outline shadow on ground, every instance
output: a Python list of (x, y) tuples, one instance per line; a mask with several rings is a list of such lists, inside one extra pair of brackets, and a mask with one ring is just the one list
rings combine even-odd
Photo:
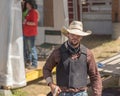
[(91, 36), (87, 36), (82, 39), (82, 44), (83, 44), (89, 48), (92, 49), (96, 47), (100, 46), (104, 43), (106, 43), (114, 40), (111, 38), (111, 35), (89, 35)]

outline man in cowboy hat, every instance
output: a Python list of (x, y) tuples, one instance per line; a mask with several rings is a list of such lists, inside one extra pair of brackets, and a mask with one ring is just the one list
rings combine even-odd
[[(63, 27), (61, 31), (64, 35), (68, 37), (68, 40), (65, 42), (58, 48), (54, 50), (47, 60), (46, 63), (43, 68), (43, 72), (44, 78), (45, 78), (48, 85), (49, 86), (50, 86), (53, 96), (58, 96), (54, 94), (59, 94), (59, 96), (88, 96), (87, 91), (87, 82), (88, 76), (89, 76), (91, 84), (93, 91), (93, 95), (91, 96), (101, 96), (102, 86), (101, 78), (96, 65), (94, 57), (91, 51), (87, 48), (80, 43), (82, 42), (80, 42), (83, 36), (87, 36), (91, 34), (91, 31), (84, 32), (83, 30), (83, 26), (82, 22), (78, 21), (73, 21), (68, 28), (64, 27)], [(56, 65), (56, 85), (53, 81), (52, 76), (52, 70)]]

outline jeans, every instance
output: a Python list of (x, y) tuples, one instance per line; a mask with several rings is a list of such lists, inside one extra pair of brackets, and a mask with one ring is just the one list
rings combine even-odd
[(28, 61), (32, 62), (32, 66), (37, 67), (37, 62), (38, 58), (36, 49), (35, 44), (35, 36), (28, 37), (24, 36), (23, 40), (24, 38), (24, 58), (25, 62)]
[(83, 92), (76, 92), (78, 93), (70, 92), (61, 92), (59, 96), (88, 96), (87, 92), (85, 91), (81, 91)]

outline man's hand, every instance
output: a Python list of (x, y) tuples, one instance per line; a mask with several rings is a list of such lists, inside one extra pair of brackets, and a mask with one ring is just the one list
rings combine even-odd
[(57, 96), (61, 91), (60, 87), (53, 83), (50, 83), (49, 85), (51, 89), (51, 91), (53, 95), (53, 96)]

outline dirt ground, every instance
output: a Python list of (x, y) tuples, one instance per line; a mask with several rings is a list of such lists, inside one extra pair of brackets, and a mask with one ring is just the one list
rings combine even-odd
[(32, 82), (30, 82), (27, 86), (22, 89), (23, 91), (27, 92), (27, 96), (46, 96), (47, 93), (50, 92), (50, 88), (46, 85), (45, 80), (41, 79), (40, 80), (36, 80)]
[[(22, 91), (27, 92), (27, 96), (45, 96), (50, 92), (50, 88), (47, 86), (46, 82), (43, 78), (39, 78), (41, 79), (38, 79), (34, 81), (28, 83), (26, 87), (22, 88)], [(53, 77), (55, 80), (55, 75)]]
[[(50, 92), (50, 88), (46, 85), (46, 81), (42, 78), (39, 78), (39, 79), (29, 82), (28, 82), (27, 86), (26, 86), (20, 89), (28, 94), (26, 95), (28, 96), (46, 96), (47, 93)], [(45, 63), (45, 61), (39, 61), (38, 63), (40, 68), (42, 69), (42, 68)]]
[[(26, 93), (26, 96), (46, 96), (46, 93), (47, 95), (50, 91), (50, 89), (47, 85), (46, 82), (43, 78), (39, 78), (39, 79), (29, 82), (28, 82), (27, 86), (26, 86), (20, 89), (22, 90), (22, 91)], [(39, 63), (38, 63), (40, 68), (42, 69), (43, 65), (45, 64), (45, 60), (43, 61), (39, 61)], [(53, 75), (54, 80), (55, 82), (55, 75)]]

